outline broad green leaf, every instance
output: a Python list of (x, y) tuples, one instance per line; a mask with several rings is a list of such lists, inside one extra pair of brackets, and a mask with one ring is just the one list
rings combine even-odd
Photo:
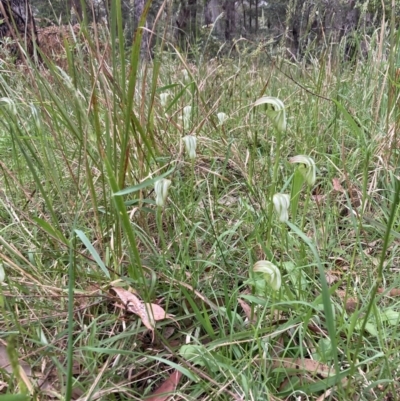
[(382, 321), (386, 321), (391, 325), (393, 326), (399, 324), (399, 321), (400, 313), (392, 309), (388, 309), (384, 311), (383, 311), (380, 316)]
[[(212, 372), (216, 372), (220, 370), (220, 367), (217, 360), (214, 358), (214, 354), (217, 355), (217, 353), (213, 352), (209, 352), (204, 346), (200, 345), (196, 345), (188, 344), (181, 347), (179, 352), (183, 358), (195, 365), (202, 366), (208, 368)], [(225, 363), (225, 359), (221, 359), (221, 362)]]
[(186, 360), (190, 362), (195, 365), (204, 366), (205, 366), (205, 364), (203, 358), (203, 354), (205, 353), (205, 349), (204, 346), (199, 345), (187, 344), (180, 347), (179, 354)]

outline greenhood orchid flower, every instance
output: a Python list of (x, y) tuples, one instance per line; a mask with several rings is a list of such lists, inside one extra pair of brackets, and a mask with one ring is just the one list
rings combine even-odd
[(188, 135), (182, 138), (182, 139), (185, 145), (186, 151), (190, 159), (195, 159), (196, 157), (196, 153), (197, 139), (196, 137), (191, 135)]
[(287, 222), (288, 220), (288, 211), (290, 204), (290, 196), (291, 195), (278, 193), (273, 195), (273, 202), (275, 210), (278, 216), (279, 221), (282, 222)]
[(255, 102), (253, 106), (266, 105), (267, 107), (267, 115), (271, 118), (274, 125), (276, 129), (280, 132), (284, 132), (286, 129), (286, 116), (285, 107), (282, 101), (278, 98), (274, 97), (265, 96), (260, 98)]
[(289, 159), (290, 164), (291, 163), (296, 163), (300, 164), (299, 169), (299, 170), (304, 177), (307, 183), (311, 186), (315, 184), (316, 178), (316, 166), (314, 161), (311, 157), (303, 155), (298, 155)]
[(187, 69), (182, 69), (183, 78), (185, 82), (188, 82), (190, 79), (189, 73), (188, 73)]
[(5, 278), (5, 272), (4, 268), (3, 263), (0, 263), (0, 283), (4, 282)]
[(183, 122), (184, 128), (185, 130), (189, 129), (190, 126), (191, 116), (192, 107), (190, 106), (185, 106), (183, 109)]
[(168, 92), (164, 92), (160, 94), (160, 102), (162, 107), (165, 107), (166, 106), (169, 95), (169, 93)]
[(278, 291), (281, 286), (281, 275), (280, 271), (277, 266), (270, 262), (265, 260), (260, 261), (256, 262), (253, 268), (253, 272), (263, 273), (264, 278), (266, 282), (270, 285), (273, 290)]
[(155, 182), (154, 187), (155, 192), (156, 196), (156, 205), (160, 207), (164, 207), (168, 194), (168, 190), (171, 184), (171, 181), (167, 179), (163, 178)]
[(218, 112), (220, 113), (217, 113), (217, 117), (219, 122), (219, 125), (223, 125), (226, 121), (228, 118), (227, 114), (222, 112)]
[(12, 114), (16, 116), (17, 114), (17, 109), (14, 101), (10, 98), (6, 97), (2, 97), (1, 99), (0, 97), (0, 103), (5, 103), (8, 107), (10, 112), (11, 110)]

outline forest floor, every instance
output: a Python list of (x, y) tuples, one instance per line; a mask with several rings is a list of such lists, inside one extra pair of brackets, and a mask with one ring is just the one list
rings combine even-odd
[(112, 47), (106, 58), (85, 37), (74, 53), (68, 50), (63, 71), (50, 63), (45, 67), (0, 65), (0, 181), (0, 400), (145, 400), (149, 401), (176, 400), (399, 400), (400, 333), (399, 224), (399, 90), (392, 65), (379, 48), (370, 51), (369, 58), (345, 65), (323, 58), (295, 64), (282, 60), (269, 61), (263, 52), (245, 52), (232, 59), (190, 60), (177, 52), (155, 52), (155, 58), (145, 66), (138, 61), (139, 43), (123, 57)]

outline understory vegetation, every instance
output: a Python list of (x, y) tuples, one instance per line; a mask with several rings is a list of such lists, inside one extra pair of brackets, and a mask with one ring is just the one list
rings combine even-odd
[[(94, 33), (84, 29), (66, 49), (64, 70), (45, 58), (43, 67), (28, 61), (17, 66), (6, 59), (0, 65), (0, 260), (0, 395), (0, 400), (166, 400), (170, 394), (174, 400), (399, 400), (400, 333), (399, 224), (399, 40), (384, 23), (372, 36), (367, 58), (341, 63), (344, 46), (318, 58), (310, 56), (296, 64), (279, 57), (270, 58), (261, 46), (254, 51), (238, 50), (234, 57), (206, 60), (199, 49), (188, 57), (160, 38), (151, 61), (140, 62), (140, 33), (129, 50), (125, 47), (122, 30), (100, 33), (108, 43), (100, 46)], [(121, 27), (121, 16), (114, 5), (111, 12), (115, 26)], [(287, 199), (288, 219), (281, 213)], [(315, 161), (316, 174), (307, 176)], [(274, 198), (284, 202), (274, 206)]]

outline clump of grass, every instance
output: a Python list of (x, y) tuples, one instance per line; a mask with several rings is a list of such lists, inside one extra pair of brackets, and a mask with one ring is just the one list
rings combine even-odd
[[(358, 393), (361, 399), (395, 397), (398, 359), (398, 281), (394, 270), (398, 262), (398, 193), (396, 137), (384, 137), (392, 125), (393, 102), (387, 102), (388, 90), (394, 90), (384, 72), (387, 65), (354, 65), (338, 68), (325, 65), (297, 66), (283, 64), (271, 72), (268, 66), (243, 58), (191, 65), (183, 55), (155, 52), (154, 61), (140, 62), (140, 33), (125, 53), (119, 8), (113, 3), (111, 18), (117, 33), (111, 28), (107, 57), (93, 47), (90, 33), (84, 31), (78, 54), (67, 48), (67, 71), (50, 64), (44, 69), (30, 64), (30, 75), (17, 67), (0, 75), (0, 94), (2, 171), (0, 255), (4, 272), (0, 288), (3, 336), (13, 368), (4, 376), (4, 394), (25, 393), (42, 400), (54, 396), (67, 399), (141, 399), (149, 395), (177, 369), (183, 376), (175, 388), (179, 397), (194, 399), (281, 399), (333, 397), (346, 401)], [(159, 320), (152, 334), (136, 315), (129, 314), (129, 305), (120, 305), (110, 288), (118, 285), (135, 292), (144, 303), (158, 303), (175, 318)], [(272, 112), (254, 106), (263, 95), (278, 98), (286, 113), (284, 127)], [(281, 282), (274, 275), (273, 288), (253, 272), (253, 265), (264, 260), (279, 269)], [(273, 211), (275, 194), (285, 194), (286, 216), (282, 219)], [(34, 373), (18, 374), (18, 358), (27, 362)], [(307, 166), (298, 168), (288, 161), (297, 154), (303, 157), (291, 160)]]

